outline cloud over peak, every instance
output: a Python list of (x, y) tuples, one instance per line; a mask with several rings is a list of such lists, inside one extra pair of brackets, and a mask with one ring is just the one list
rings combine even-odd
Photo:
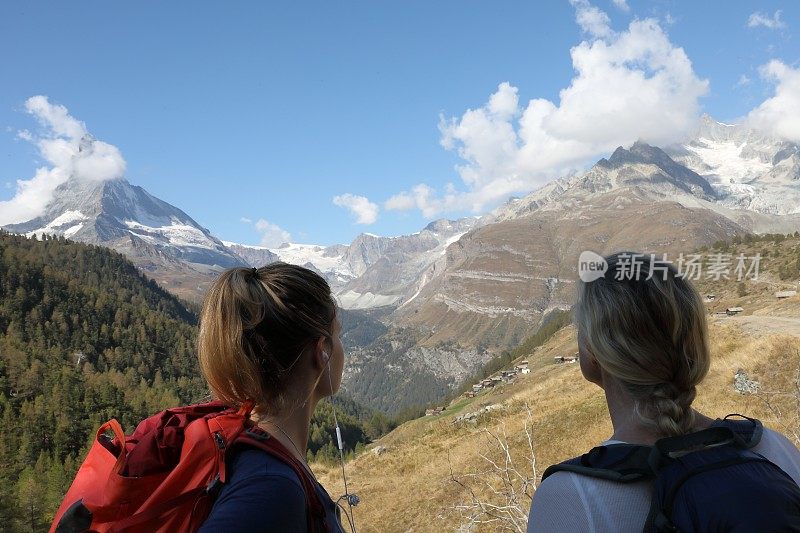
[(279, 226), (262, 218), (255, 222), (253, 225), (260, 235), (260, 246), (271, 248), (276, 248), (285, 243), (288, 243), (292, 241), (292, 237), (290, 233)]
[(419, 209), (428, 218), (446, 211), (467, 210), (478, 212), (497, 204), (514, 194), (527, 193), (554, 178), (580, 168), (597, 157), (640, 139), (656, 144), (668, 144), (682, 139), (694, 126), (701, 112), (699, 99), (707, 93), (709, 82), (697, 76), (688, 57), (682, 48), (675, 46), (656, 19), (633, 20), (625, 31), (615, 32), (611, 27), (608, 15), (585, 0), (571, 0), (576, 12), (576, 21), (588, 38), (572, 48), (570, 52), (575, 73), (569, 85), (560, 91), (558, 103), (538, 97), (521, 104), (518, 89), (509, 82), (500, 83), (485, 105), (465, 111), (460, 117), (440, 118), (441, 143), (444, 148), (456, 152), (463, 161), (456, 169), (466, 190), (458, 190), (451, 184), (441, 196), (429, 185), (421, 184), (392, 196), (384, 205), (389, 210)]
[(800, 142), (800, 69), (795, 69), (778, 60), (772, 60), (760, 68), (759, 72), (762, 78), (775, 85), (775, 94), (750, 112), (747, 118), (750, 125), (757, 129), (764, 131), (793, 142)]
[(269, 248), (279, 248), (282, 244), (292, 242), (292, 236), (290, 232), (284, 229), (277, 224), (270, 222), (263, 218), (260, 218), (254, 222), (252, 218), (242, 216), (239, 221), (251, 227), (259, 234), (259, 246)]
[(379, 211), (379, 206), (363, 196), (355, 195), (348, 193), (333, 197), (333, 201), (334, 205), (348, 209), (356, 219), (356, 223), (368, 225), (373, 223), (377, 220)]
[(18, 138), (33, 144), (46, 164), (36, 170), (34, 176), (26, 180), (18, 179), (16, 183), (16, 194), (11, 200), (0, 202), (0, 225), (22, 222), (35, 218), (43, 213), (56, 188), (70, 178), (83, 180), (102, 181), (123, 177), (127, 164), (116, 146), (92, 138), (84, 123), (70, 115), (65, 106), (51, 103), (46, 96), (39, 95), (26, 99), (25, 110), (36, 118), (42, 129), (37, 134), (27, 130), (19, 131)]

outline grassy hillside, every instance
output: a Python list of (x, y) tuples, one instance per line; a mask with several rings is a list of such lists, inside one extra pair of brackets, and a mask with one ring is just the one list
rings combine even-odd
[[(602, 391), (582, 378), (577, 364), (554, 364), (554, 356), (571, 355), (577, 350), (574, 329), (570, 324), (554, 333), (545, 343), (521, 355), (529, 359), (533, 372), (472, 398), (455, 400), (442, 415), (420, 418), (401, 425), (348, 464), (348, 481), (363, 502), (355, 510), (360, 531), (481, 531), (524, 530), (530, 498), (546, 466), (582, 453), (610, 436), (611, 428)], [(735, 280), (697, 280), (696, 285), (703, 294), (714, 292), (717, 297), (708, 311), (741, 305), (745, 316), (718, 318), (709, 316), (713, 361), (711, 372), (699, 389), (696, 406), (711, 417), (738, 412), (759, 418), (768, 426), (780, 430), (800, 445), (800, 399), (796, 390), (800, 371), (800, 296), (778, 301), (773, 292), (798, 285), (798, 276), (786, 275), (786, 269), (798, 258), (800, 239), (769, 238), (743, 243), (719, 243), (714, 252), (766, 252), (759, 281), (747, 281), (743, 289)], [(330, 494), (339, 495), (343, 489), (339, 471), (319, 465), (315, 467)], [(761, 385), (759, 394), (739, 394), (733, 387), (734, 374), (740, 369)], [(464, 420), (464, 414), (476, 414), (474, 421)], [(784, 321), (775, 326), (776, 315)], [(506, 468), (509, 459), (515, 468)]]

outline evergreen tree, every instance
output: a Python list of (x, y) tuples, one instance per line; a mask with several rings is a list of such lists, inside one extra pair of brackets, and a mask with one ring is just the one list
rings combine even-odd
[(45, 508), (42, 494), (46, 491), (40, 474), (35, 466), (26, 466), (21, 473), (16, 485), (17, 489), (18, 524), (21, 531), (28, 531), (35, 533), (46, 530), (46, 521), (44, 518)]
[[(198, 307), (182, 302), (145, 277), (124, 256), (104, 248), (56, 239), (34, 240), (0, 231), (0, 521), (3, 530), (45, 531), (93, 440), (97, 428), (109, 418), (117, 418), (128, 433), (144, 418), (164, 408), (207, 400), (210, 394), (198, 368), (195, 353)], [(373, 414), (351, 401), (336, 399), (347, 453), (369, 440), (360, 422)], [(314, 438), (309, 450), (331, 461), (338, 458), (332, 410), (325, 401), (314, 415)]]

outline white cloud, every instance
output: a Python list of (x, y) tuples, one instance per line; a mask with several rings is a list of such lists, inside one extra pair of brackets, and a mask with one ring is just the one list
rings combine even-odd
[(613, 33), (610, 27), (610, 20), (607, 14), (595, 6), (593, 6), (586, 0), (570, 0), (570, 2), (576, 10), (576, 21), (583, 31), (594, 37), (610, 37)]
[(388, 210), (402, 210), (419, 209), (425, 217), (430, 218), (443, 211), (458, 208), (458, 200), (464, 196), (452, 195), (452, 194), (443, 198), (436, 198), (436, 193), (432, 188), (424, 184), (420, 184), (412, 188), (411, 192), (403, 192), (390, 197), (384, 204), (384, 208)]
[(577, 22), (591, 37), (571, 49), (571, 56), (575, 74), (569, 86), (560, 91), (558, 104), (539, 97), (520, 104), (517, 88), (506, 82), (501, 83), (484, 106), (464, 112), (462, 116), (440, 120), (442, 146), (457, 153), (464, 161), (457, 169), (466, 190), (460, 191), (450, 184), (442, 195), (424, 183), (391, 197), (383, 206), (390, 210), (420, 209), (427, 218), (447, 211), (466, 210), (480, 212), (516, 194), (527, 193), (557, 176), (582, 168), (589, 162), (614, 150), (617, 146), (630, 144), (640, 139), (660, 146), (683, 139), (695, 125), (700, 113), (699, 98), (708, 92), (708, 81), (698, 78), (684, 50), (674, 45), (655, 19), (633, 20), (625, 31), (616, 33), (609, 28), (607, 15), (583, 0), (574, 0)]
[(291, 242), (292, 240), (291, 234), (277, 225), (269, 222), (264, 219), (259, 219), (254, 225), (255, 229), (259, 232), (261, 237), (259, 245), (270, 248), (278, 248), (281, 244)]
[(786, 27), (785, 22), (781, 18), (782, 10), (777, 10), (771, 18), (769, 16), (760, 12), (755, 12), (751, 14), (748, 20), (747, 26), (752, 28), (755, 27), (764, 27), (770, 29), (781, 29)]
[(247, 217), (241, 217), (240, 220), (240, 222), (248, 224), (252, 224), (252, 219), (251, 219)]
[(627, 12), (631, 9), (628, 5), (626, 0), (613, 0), (613, 4), (619, 9), (623, 11)]
[(794, 69), (779, 60), (773, 60), (760, 68), (760, 75), (766, 80), (775, 84), (775, 95), (766, 100), (748, 114), (747, 120), (754, 127), (794, 142), (800, 142), (800, 69)]
[(127, 165), (119, 150), (114, 146), (95, 139), (91, 136), (82, 122), (71, 116), (64, 106), (50, 103), (46, 96), (34, 96), (25, 101), (25, 110), (39, 121), (43, 131), (38, 135), (25, 130), (18, 132), (18, 138), (34, 144), (47, 164), (37, 169), (33, 177), (16, 181), (16, 194), (11, 200), (0, 202), (0, 225), (23, 222), (41, 215), (49, 202), (56, 187), (71, 177), (83, 180), (108, 180), (123, 177)]
[(333, 203), (338, 206), (348, 209), (356, 218), (356, 223), (368, 225), (374, 223), (377, 219), (379, 211), (379, 206), (365, 197), (347, 193), (333, 197)]
[(750, 84), (751, 80), (747, 75), (743, 74), (739, 77), (739, 78), (736, 84), (737, 87), (745, 86)]

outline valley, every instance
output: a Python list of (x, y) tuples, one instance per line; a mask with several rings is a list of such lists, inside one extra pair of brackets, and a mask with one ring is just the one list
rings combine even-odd
[(540, 326), (549, 313), (570, 308), (579, 254), (586, 249), (602, 254), (622, 249), (673, 256), (746, 234), (789, 233), (800, 230), (800, 218), (793, 195), (800, 176), (800, 157), (797, 146), (741, 126), (724, 125), (704, 116), (690, 140), (663, 149), (641, 142), (617, 149), (584, 172), (565, 176), (481, 216), (435, 220), (413, 234), (391, 237), (362, 233), (347, 245), (324, 246), (290, 243), (272, 249), (220, 240), (187, 214), (123, 179), (87, 184), (71, 178), (58, 188), (43, 217), (5, 227), (9, 231), (33, 235), (50, 234), (109, 247), (127, 255), (137, 267), (173, 293), (196, 304), (220, 271), (231, 266), (258, 266), (278, 260), (306, 266), (326, 277), (341, 307), (364, 323), (373, 321), (380, 335), (351, 338), (344, 387), (353, 399), (389, 413), (426, 404), (447, 394), (494, 357), (517, 345)]

